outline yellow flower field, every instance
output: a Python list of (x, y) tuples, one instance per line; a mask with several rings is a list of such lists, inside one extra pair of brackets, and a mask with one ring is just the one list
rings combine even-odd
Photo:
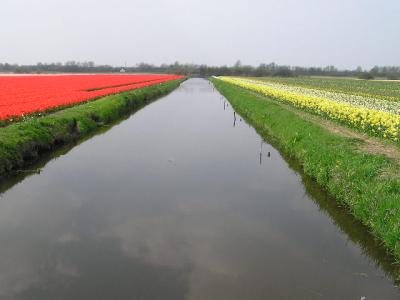
[(233, 77), (217, 77), (221, 80), (261, 94), (272, 98), (312, 112), (340, 122), (345, 123), (351, 126), (373, 134), (379, 136), (396, 141), (400, 139), (400, 115), (382, 110), (367, 108), (360, 105), (353, 105), (349, 103), (336, 101), (327, 98), (304, 94), (277, 88), (272, 86), (266, 85), (261, 82)]

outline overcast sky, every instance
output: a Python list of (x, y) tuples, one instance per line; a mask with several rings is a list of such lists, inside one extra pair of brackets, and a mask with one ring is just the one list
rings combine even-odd
[(376, 65), (400, 65), (400, 0), (210, 0), (57, 0), (0, 0), (0, 62), (27, 64), (41, 62), (56, 62), (92, 60), (99, 64), (123, 65), (126, 61), (130, 66), (143, 61), (156, 64), (178, 62), (218, 65), (233, 65), (238, 58), (245, 64), (257, 65), (261, 62), (307, 66), (323, 66), (332, 64), (341, 68), (370, 67)]

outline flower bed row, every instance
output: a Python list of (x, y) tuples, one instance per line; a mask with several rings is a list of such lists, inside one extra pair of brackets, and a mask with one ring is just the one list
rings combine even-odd
[(44, 111), (62, 106), (68, 106), (108, 95), (153, 85), (181, 78), (183, 76), (171, 75), (47, 75), (43, 76), (37, 75), (32, 76), (0, 76), (0, 120), (6, 120), (15, 117), (21, 117), (30, 114)]
[(356, 105), (349, 100), (338, 101), (338, 99), (325, 97), (321, 94), (306, 93), (304, 91), (281, 87), (278, 85), (272, 85), (261, 82), (248, 80), (247, 79), (231, 77), (219, 77), (220, 80), (251, 90), (275, 99), (312, 112), (326, 117), (330, 119), (336, 120), (356, 128), (373, 134), (379, 136), (393, 140), (398, 141), (400, 137), (400, 115), (394, 112), (386, 111), (383, 107), (381, 110), (364, 107), (362, 101), (358, 102)]

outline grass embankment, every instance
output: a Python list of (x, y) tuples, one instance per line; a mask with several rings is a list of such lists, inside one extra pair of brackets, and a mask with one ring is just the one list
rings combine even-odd
[(58, 147), (86, 136), (104, 125), (112, 123), (151, 102), (157, 98), (166, 94), (178, 87), (184, 79), (167, 82), (159, 85), (151, 86), (114, 95), (107, 96), (103, 98), (64, 109), (48, 115), (9, 125), (0, 129), (0, 179), (36, 161), (40, 155)]
[(362, 139), (344, 136), (335, 133), (317, 123), (303, 117), (298, 113), (273, 100), (221, 81), (216, 79), (211, 79), (216, 87), (231, 103), (234, 109), (245, 119), (263, 136), (284, 152), (299, 161), (305, 173), (313, 178), (341, 203), (346, 205), (354, 216), (369, 228), (374, 235), (379, 238), (394, 255), (399, 262), (400, 260), (400, 168), (398, 162), (388, 156), (371, 153), (362, 150), (365, 143)]

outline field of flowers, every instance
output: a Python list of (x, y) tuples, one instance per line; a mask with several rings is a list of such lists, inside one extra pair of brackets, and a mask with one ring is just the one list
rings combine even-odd
[(332, 89), (313, 88), (296, 85), (292, 85), (274, 81), (262, 81), (250, 79), (233, 77), (219, 77), (220, 80), (251, 90), (275, 99), (340, 122), (375, 135), (396, 141), (400, 140), (400, 101), (395, 97), (388, 98), (374, 95), (370, 93), (362, 95), (354, 93), (345, 93)]
[(29, 114), (44, 111), (62, 106), (68, 106), (108, 95), (113, 94), (157, 84), (181, 78), (181, 76), (173, 75), (42, 75), (34, 75), (32, 76), (0, 76), (0, 120), (4, 120)]
[(259, 80), (297, 86), (308, 88), (316, 89), (359, 96), (363, 96), (369, 98), (374, 98), (397, 101), (400, 101), (400, 81), (378, 80), (362, 80), (346, 78), (318, 77), (289, 77), (285, 78), (279, 77), (269, 77), (267, 78), (256, 78)]

